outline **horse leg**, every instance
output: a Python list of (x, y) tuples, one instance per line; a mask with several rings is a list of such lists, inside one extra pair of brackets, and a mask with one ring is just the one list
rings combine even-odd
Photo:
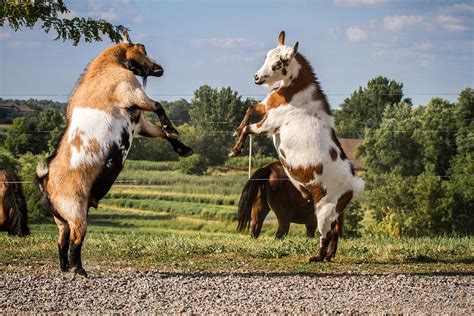
[(270, 210), (269, 206), (265, 199), (267, 197), (263, 196), (261, 189), (259, 192), (255, 201), (252, 208), (252, 229), (251, 236), (254, 238), (258, 238), (260, 234), (264, 221)]
[(328, 247), (333, 237), (333, 228), (336, 223), (338, 215), (336, 211), (336, 205), (332, 203), (328, 203), (319, 208), (317, 212), (317, 221), (318, 229), (320, 233), (320, 247), (318, 253), (314, 256), (309, 259), (309, 262), (315, 262), (322, 261), (325, 259), (328, 252)]
[(70, 237), (70, 229), (68, 223), (63, 220), (58, 218), (54, 215), (54, 220), (59, 230), (58, 243), (58, 247), (60, 266), (61, 272), (68, 272), (70, 267), (68, 257), (68, 253)]
[(305, 224), (306, 228), (306, 237), (310, 238), (314, 238), (315, 237), (315, 233), (317, 226), (316, 216), (312, 216), (309, 222)]
[(276, 239), (280, 239), (281, 240), (285, 238), (289, 231), (290, 225), (290, 220), (286, 218), (277, 218), (278, 220), (278, 229), (276, 235)]

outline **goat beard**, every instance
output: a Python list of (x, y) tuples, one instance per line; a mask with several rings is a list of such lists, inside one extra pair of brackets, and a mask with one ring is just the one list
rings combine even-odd
[(146, 88), (147, 80), (147, 76), (143, 76), (142, 83), (144, 88)]

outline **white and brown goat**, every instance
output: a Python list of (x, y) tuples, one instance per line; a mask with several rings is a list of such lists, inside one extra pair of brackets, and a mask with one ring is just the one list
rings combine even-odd
[[(344, 152), (336, 136), (334, 129), (334, 120), (326, 97), (308, 61), (298, 51), (298, 42), (292, 47), (284, 45), (285, 32), (281, 32), (278, 38), (278, 46), (268, 52), (264, 63), (254, 76), (254, 84), (270, 86), (279, 81), (279, 86), (270, 91), (263, 101), (249, 108), (240, 126), (236, 129), (236, 133), (240, 138), (230, 153), (230, 157), (240, 154), (248, 134), (273, 134), (275, 146), (281, 161), (289, 178), (298, 189), (315, 204), (318, 229), (320, 233), (320, 248), (318, 254), (310, 258), (310, 261), (330, 260), (335, 256), (342, 218), (343, 211), (352, 198), (362, 193), (365, 183), (356, 175), (351, 163)], [(258, 123), (249, 125), (251, 116), (257, 113), (263, 115), (263, 119)]]
[[(164, 69), (147, 55), (145, 48), (142, 44), (133, 44), (124, 32), (124, 41), (105, 50), (91, 62), (78, 82), (69, 99), (67, 107), (67, 127), (53, 155), (48, 159), (47, 164), (40, 164), (37, 169), (38, 182), (59, 229), (58, 249), (61, 270), (65, 272), (72, 268), (75, 274), (88, 276), (81, 263), (81, 247), (86, 233), (88, 211), (90, 207), (97, 207), (98, 203), (109, 190), (122, 169), (134, 136), (138, 135), (168, 140), (179, 155), (187, 156), (192, 154), (192, 149), (186, 146), (176, 139), (178, 134), (167, 117), (161, 105), (147, 96), (135, 75), (142, 76), (145, 80), (147, 76), (161, 77)], [(156, 112), (163, 126), (156, 126), (145, 119), (144, 111)], [(68, 260), (68, 249), (71, 255)]]

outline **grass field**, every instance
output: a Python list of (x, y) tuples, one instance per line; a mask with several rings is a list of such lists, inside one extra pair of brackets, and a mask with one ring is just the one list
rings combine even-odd
[[(421, 273), (454, 272), (474, 273), (474, 238), (456, 238), (444, 237), (434, 238), (378, 239), (364, 238), (340, 240), (337, 258), (331, 263), (308, 263), (306, 259), (318, 249), (318, 240), (304, 238), (304, 226), (292, 224), (289, 237), (283, 241), (275, 240), (276, 222), (271, 220), (265, 224), (261, 238), (257, 240), (250, 239), (248, 235), (235, 232), (236, 203), (246, 178), (246, 173), (217, 174), (202, 176), (183, 175), (176, 170), (176, 163), (151, 163), (129, 162), (119, 180), (120, 184), (116, 185), (101, 203), (99, 210), (90, 210), (88, 232), (83, 250), (84, 266), (115, 267), (129, 267), (141, 269), (225, 271), (238, 271), (261, 270), (270, 271), (332, 273), (355, 272), (380, 273), (405, 272)], [(58, 234), (52, 221), (31, 224), (33, 236), (26, 238), (11, 238), (2, 233), (0, 237), (0, 270), (28, 267), (45, 267), (56, 269), (57, 257), (55, 241)]]

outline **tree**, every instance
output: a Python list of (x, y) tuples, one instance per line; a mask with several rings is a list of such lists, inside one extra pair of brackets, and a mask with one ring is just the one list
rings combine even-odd
[(391, 172), (404, 176), (412, 176), (420, 174), (424, 168), (421, 157), (422, 149), (422, 145), (414, 139), (413, 135), (420, 125), (419, 118), (423, 112), (423, 108), (415, 109), (409, 104), (404, 103), (399, 105), (391, 105), (387, 106), (384, 112), (382, 121), (378, 129), (366, 129), (366, 133), (364, 143), (357, 148), (357, 155), (364, 157), (365, 164), (369, 172), (375, 174), (381, 174)]
[(27, 116), (14, 119), (13, 123), (7, 134), (4, 144), (5, 148), (11, 152), (16, 156), (29, 152), (36, 154), (47, 152), (50, 150), (50, 146), (54, 148), (58, 141), (65, 124), (64, 118), (59, 111), (52, 109), (47, 109), (37, 113), (31, 114)]
[(467, 89), (462, 90), (460, 94), (457, 102), (455, 106), (455, 118), (458, 125), (456, 136), (457, 151), (462, 154), (474, 152), (474, 89), (470, 88), (465, 88)]
[(421, 158), (425, 170), (429, 171), (436, 175), (445, 176), (449, 168), (450, 162), (456, 153), (456, 134), (457, 124), (454, 111), (454, 105), (446, 100), (439, 98), (432, 98), (428, 104), (423, 110), (419, 118), (420, 124), (414, 133), (413, 138), (422, 148), (422, 154)]
[(186, 99), (181, 98), (181, 99), (174, 101), (170, 102), (166, 101), (160, 101), (166, 112), (170, 120), (177, 125), (179, 125), (190, 122), (190, 117), (189, 112), (191, 105)]
[[(387, 105), (399, 104), (402, 100), (403, 96), (403, 84), (380, 76), (370, 80), (365, 88), (360, 87), (357, 91), (353, 92), (350, 98), (346, 98), (341, 105), (341, 109), (335, 112), (335, 118), (337, 131), (339, 136), (353, 138), (358, 138), (364, 136), (363, 132), (365, 128), (369, 128), (373, 129), (378, 127), (381, 121), (385, 109)], [(410, 99), (405, 99), (404, 103), (412, 104)]]
[(195, 128), (195, 140), (194, 147), (195, 151), (208, 161), (211, 165), (222, 164), (227, 157), (227, 153), (233, 144), (232, 129), (237, 126), (245, 111), (252, 102), (248, 100), (242, 101), (240, 96), (229, 87), (218, 90), (205, 85), (197, 89), (191, 102), (191, 107), (189, 113), (193, 127)]
[(118, 42), (121, 38), (119, 32), (119, 26), (114, 26), (104, 19), (96, 20), (90, 18), (76, 17), (70, 19), (58, 17), (61, 14), (65, 14), (70, 12), (65, 5), (63, 0), (48, 0), (14, 1), (0, 1), (0, 26), (4, 27), (5, 21), (13, 29), (17, 31), (24, 27), (33, 28), (38, 21), (42, 21), (41, 28), (47, 33), (54, 29), (58, 36), (54, 39), (72, 40), (74, 45), (77, 45), (82, 36), (86, 42), (101, 41), (103, 35), (107, 35), (113, 42)]

